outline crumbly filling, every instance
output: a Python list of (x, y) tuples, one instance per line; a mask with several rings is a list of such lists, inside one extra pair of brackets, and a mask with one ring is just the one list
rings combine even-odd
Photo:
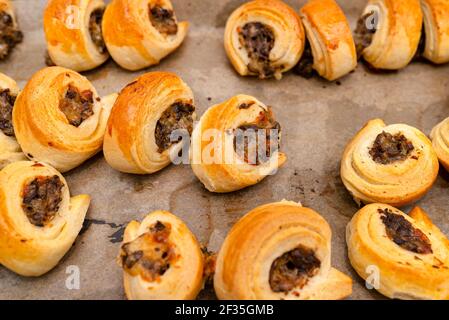
[(62, 199), (62, 189), (64, 185), (60, 178), (56, 175), (50, 177), (39, 176), (24, 186), (22, 192), (22, 207), (30, 222), (34, 225), (39, 227), (43, 227), (53, 220), (57, 213)]
[(64, 98), (60, 100), (59, 108), (64, 114), (71, 125), (78, 127), (87, 119), (94, 114), (93, 108), (94, 106), (93, 92), (89, 90), (80, 91), (80, 90), (71, 84), (70, 84), (65, 94)]
[(416, 228), (406, 219), (402, 215), (393, 213), (392, 211), (387, 208), (385, 209), (378, 209), (382, 221), (385, 226), (388, 238), (405, 250), (420, 254), (429, 254), (433, 252), (431, 246), (430, 240), (421, 230)]
[(378, 19), (378, 15), (376, 12), (372, 11), (361, 16), (358, 21), (356, 29), (354, 32), (354, 39), (356, 44), (356, 48), (358, 56), (358, 58), (361, 58), (365, 49), (370, 46), (373, 40), (374, 35), (377, 30)]
[(312, 78), (315, 73), (313, 68), (314, 60), (311, 47), (309, 41), (306, 41), (305, 48), (302, 56), (300, 60), (296, 66), (295, 65), (294, 72), (297, 74), (307, 79), (308, 79)]
[(102, 29), (102, 21), (104, 13), (104, 8), (100, 8), (93, 11), (90, 17), (89, 24), (89, 31), (91, 38), (93, 42), (96, 46), (101, 54), (104, 54), (106, 51), (106, 46), (103, 38)]
[(407, 159), (414, 149), (412, 142), (407, 139), (403, 134), (399, 133), (393, 135), (387, 132), (383, 132), (377, 136), (372, 147), (369, 152), (369, 153), (374, 161), (381, 164), (390, 164), (394, 162), (401, 161)]
[(175, 35), (178, 31), (178, 27), (173, 10), (166, 9), (162, 7), (158, 6), (153, 6), (149, 5), (149, 14), (150, 20), (152, 24), (161, 34), (166, 35)]
[(18, 30), (14, 24), (12, 16), (4, 11), (0, 11), (0, 60), (5, 59), (10, 53), (13, 48), (19, 43), (23, 40), (23, 33), (19, 30)]
[(11, 93), (10, 89), (0, 89), (0, 129), (5, 135), (10, 136), (15, 136), (14, 131), (12, 120), (12, 113), (14, 105), (16, 98), (16, 96)]
[(190, 136), (193, 130), (193, 115), (196, 108), (190, 103), (179, 101), (173, 104), (166, 110), (164, 112), (161, 117), (158, 121), (156, 125), (155, 136), (156, 143), (158, 147), (158, 152), (161, 153), (168, 149), (174, 144), (180, 141), (181, 137), (176, 141), (172, 141), (171, 136), (172, 132), (176, 130), (186, 130)]
[(295, 289), (301, 289), (308, 283), (309, 279), (318, 274), (322, 262), (316, 257), (313, 250), (300, 245), (296, 248), (290, 251), (285, 253), (274, 261), (271, 266), (269, 278), (270, 288), (275, 292), (282, 292), (286, 294)]

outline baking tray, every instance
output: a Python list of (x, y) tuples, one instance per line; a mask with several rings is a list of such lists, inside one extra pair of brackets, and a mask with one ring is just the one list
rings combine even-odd
[[(390, 123), (406, 123), (429, 133), (433, 126), (449, 115), (449, 66), (436, 67), (426, 63), (414, 63), (400, 72), (372, 74), (362, 65), (353, 73), (337, 82), (329, 82), (316, 78), (307, 80), (291, 73), (285, 74), (281, 81), (271, 80), (266, 81), (238, 76), (228, 61), (223, 48), (223, 38), (225, 22), (232, 11), (246, 1), (240, 0), (172, 0), (179, 18), (190, 21), (191, 27), (187, 38), (181, 48), (157, 66), (138, 72), (128, 72), (121, 69), (112, 61), (90, 72), (84, 73), (103, 95), (117, 91), (142, 73), (159, 70), (175, 72), (190, 85), (194, 92), (199, 116), (212, 105), (223, 101), (239, 93), (253, 95), (265, 103), (273, 106), (275, 114), (283, 129), (283, 149), (289, 158), (286, 166), (257, 185), (235, 193), (220, 195), (207, 192), (187, 165), (171, 166), (154, 175), (140, 176), (120, 173), (108, 166), (101, 153), (66, 175), (72, 195), (87, 193), (93, 198), (87, 217), (85, 227), (72, 248), (57, 267), (40, 278), (23, 278), (0, 266), (0, 299), (124, 299), (121, 270), (116, 261), (124, 226), (132, 219), (141, 219), (152, 210), (163, 209), (173, 212), (185, 221), (200, 241), (208, 246), (210, 250), (218, 250), (227, 232), (240, 217), (256, 206), (284, 199), (298, 201), (322, 214), (333, 228), (332, 260), (335, 267), (350, 275), (354, 281), (352, 299), (382, 299), (381, 295), (365, 288), (365, 284), (354, 272), (347, 258), (345, 239), (345, 226), (358, 208), (342, 185), (339, 175), (339, 162), (345, 144), (369, 119), (379, 117)], [(33, 73), (44, 67), (46, 46), (42, 26), (42, 15), (46, 0), (15, 0), (19, 22), (26, 37), (7, 61), (0, 63), (0, 71), (16, 79), (22, 88)], [(449, 236), (449, 177), (442, 169), (433, 188), (419, 203), (443, 231)], [(354, 29), (356, 21), (365, 4), (365, 0), (338, 0)], [(76, 289), (66, 283), (73, 270), (70, 266), (76, 266), (80, 272), (80, 288)], [(201, 299), (216, 298), (210, 288), (199, 294)], [(305, 1), (285, 1), (297, 10)]]

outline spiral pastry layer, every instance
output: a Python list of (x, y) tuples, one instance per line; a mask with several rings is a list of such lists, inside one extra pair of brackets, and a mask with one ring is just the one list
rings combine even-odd
[(0, 57), (0, 61), (6, 59), (10, 54), (14, 48), (18, 43), (22, 42), (23, 38), (23, 33), (20, 31), (12, 2), (8, 0), (0, 0)]
[(436, 64), (446, 63), (449, 62), (449, 2), (445, 0), (421, 0), (424, 22), (423, 38), (424, 46), (422, 54), (425, 58)]

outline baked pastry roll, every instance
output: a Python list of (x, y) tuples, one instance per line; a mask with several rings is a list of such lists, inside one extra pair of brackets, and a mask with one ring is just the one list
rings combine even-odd
[(438, 157), (439, 161), (445, 169), (449, 171), (449, 118), (447, 118), (433, 128), (430, 135), (432, 142), (433, 147)]
[(415, 55), (420, 41), (423, 18), (419, 0), (370, 0), (359, 20), (354, 36), (359, 56), (363, 56), (364, 60), (375, 69), (396, 70), (403, 68), (408, 65)]
[(396, 299), (449, 299), (449, 241), (421, 208), (414, 208), (408, 215), (388, 205), (375, 203), (364, 207), (354, 216), (348, 225), (346, 235), (350, 262), (359, 275), (385, 296)]
[(86, 78), (75, 72), (61, 67), (49, 67), (41, 70), (32, 77), (16, 100), (13, 112), (13, 123), (16, 137), (23, 151), (30, 160), (36, 160), (45, 162), (51, 165), (61, 172), (66, 172), (76, 167), (101, 150), (106, 124), (115, 95), (101, 99), (93, 86)]
[(84, 219), (90, 203), (90, 197), (86, 195), (81, 195), (71, 198), (68, 186), (63, 176), (53, 168), (46, 164), (32, 161), (20, 161), (8, 165), (0, 171), (0, 263), (16, 273), (25, 276), (40, 276), (53, 269), (72, 246), (82, 227)]
[(431, 188), (437, 177), (439, 167), (437, 155), (433, 149), (431, 142), (422, 132), (415, 128), (404, 124), (386, 125), (380, 118), (368, 122), (346, 146), (341, 163), (341, 177), (345, 186), (352, 195), (357, 203), (366, 203), (379, 202), (397, 206), (402, 206), (415, 201), (421, 197)]
[(252, 75), (262, 79), (273, 77), (280, 79), (283, 73), (293, 68), (299, 60), (304, 50), (305, 37), (304, 30), (298, 15), (291, 7), (279, 0), (255, 0), (242, 5), (232, 13), (227, 22), (225, 30), (225, 49), (229, 59), (238, 73), (243, 76)]
[(47, 44), (49, 57), (55, 65), (68, 68), (79, 72), (89, 70), (97, 67), (104, 63), (109, 57), (102, 35), (102, 21), (105, 8), (105, 4), (103, 0), (49, 0), (44, 13), (44, 28)]
[(424, 27), (422, 35), (422, 45), (420, 54), (433, 63), (440, 64), (449, 62), (449, 2), (446, 0), (421, 0), (424, 22)]
[[(160, 170), (171, 163), (172, 156), (176, 156), (181, 151), (193, 130), (193, 123), (196, 118), (193, 93), (189, 87), (175, 74), (164, 72), (154, 72), (145, 74), (139, 77), (124, 88), (117, 99), (108, 122), (103, 151), (107, 162), (115, 169), (123, 172), (139, 174), (149, 174)], [(176, 134), (176, 140), (172, 137)]]
[(147, 216), (141, 223), (134, 221), (130, 222), (125, 230), (124, 239), (120, 252), (119, 262), (123, 269), (125, 294), (129, 300), (191, 300), (195, 298), (203, 286), (204, 257), (198, 242), (195, 237), (184, 223), (174, 215), (166, 211), (155, 211)]
[(309, 79), (313, 74), (313, 69), (317, 71), (319, 75), (326, 79), (331, 81), (340, 78), (356, 68), (357, 64), (357, 55), (351, 29), (344, 13), (335, 0), (309, 0), (307, 4), (300, 9), (300, 15), (305, 28), (308, 40), (305, 49), (304, 53), (299, 63), (295, 68), (295, 72)]
[(268, 175), (274, 174), (285, 162), (287, 158), (285, 154), (279, 151), (280, 147), (281, 126), (275, 119), (271, 107), (267, 106), (252, 96), (244, 95), (239, 95), (208, 109), (201, 118), (193, 132), (190, 152), (191, 165), (194, 172), (199, 179), (209, 191), (222, 193), (235, 191), (258, 183)]
[(13, 6), (10, 0), (0, 0), (0, 61), (6, 58), (11, 52), (14, 47), (23, 40), (23, 33), (19, 29)]
[(113, 0), (108, 6), (103, 19), (103, 33), (106, 44), (109, 51), (114, 60), (122, 67), (129, 70), (137, 70), (157, 64), (165, 57), (177, 49), (183, 43), (188, 31), (188, 22), (178, 22), (172, 5), (169, 0)]
[(19, 88), (14, 80), (5, 75), (0, 72), (0, 169), (12, 162), (23, 160), (27, 160), (25, 156), (21, 151), (20, 147), (16, 140), (12, 120), (12, 113), (16, 98), (19, 93)]
[(352, 280), (341, 272), (331, 267), (331, 230), (327, 222), (316, 212), (290, 200), (261, 206), (254, 209), (237, 222), (227, 236), (219, 252), (214, 280), (215, 291), (220, 300), (275, 300), (279, 299), (306, 300), (310, 299), (325, 300), (342, 299), (352, 294)]

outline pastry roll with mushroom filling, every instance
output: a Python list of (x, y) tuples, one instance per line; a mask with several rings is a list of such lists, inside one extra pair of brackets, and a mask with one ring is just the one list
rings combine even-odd
[(358, 22), (354, 36), (358, 53), (372, 67), (376, 69), (395, 70), (401, 69), (407, 66), (414, 57), (417, 51), (420, 40), (423, 18), (419, 0), (370, 0)]
[(0, 0), (0, 61), (6, 58), (11, 52), (14, 47), (23, 40), (23, 33), (19, 29), (17, 21), (12, 3), (8, 0)]
[(51, 165), (61, 172), (66, 172), (76, 167), (101, 150), (103, 138), (110, 109), (116, 96), (115, 94), (101, 99), (93, 86), (86, 78), (75, 72), (61, 67), (48, 67), (37, 72), (29, 81), (17, 99), (13, 111), (13, 124), (17, 140), (26, 156), (32, 160), (42, 161)]
[(449, 118), (447, 118), (433, 128), (430, 135), (432, 142), (433, 147), (438, 157), (439, 161), (445, 169), (449, 171)]
[(368, 122), (346, 146), (341, 163), (341, 175), (344, 185), (352, 195), (357, 203), (366, 203), (381, 202), (396, 206), (403, 206), (419, 199), (430, 189), (437, 177), (439, 167), (438, 159), (431, 142), (422, 132), (415, 128), (404, 124), (386, 125), (380, 118)]
[(313, 74), (313, 70), (317, 71), (319, 75), (326, 79), (331, 81), (340, 78), (356, 68), (357, 64), (357, 56), (354, 42), (349, 24), (343, 12), (335, 0), (311, 0), (300, 10), (300, 15), (305, 28), (308, 39), (303, 56), (298, 64), (295, 68), (295, 72), (309, 79)]
[(331, 230), (324, 218), (314, 211), (294, 202), (285, 201), (268, 204), (255, 208), (236, 223), (227, 236), (218, 255), (214, 280), (215, 291), (219, 299), (226, 300), (270, 300), (287, 299), (295, 300), (304, 299), (331, 300), (342, 299), (352, 294), (352, 280), (346, 275), (331, 267)]
[[(418, 207), (414, 209), (407, 215), (395, 208), (385, 204), (374, 203), (366, 206), (356, 213), (348, 225), (346, 235), (349, 259), (356, 272), (365, 280), (374, 279), (370, 284), (387, 297), (395, 299), (449, 299), (449, 241), (446, 237), (432, 222), (425, 212)], [(373, 272), (377, 272), (375, 278)]]
[(103, 21), (103, 31), (104, 37), (108, 50), (115, 61), (122, 67), (129, 70), (139, 70), (157, 64), (165, 57), (177, 49), (183, 43), (188, 31), (188, 22), (178, 22), (172, 5), (169, 0), (113, 0), (108, 6), (105, 13)]
[(285, 162), (287, 158), (285, 154), (280, 152), (280, 138), (281, 126), (275, 119), (271, 107), (267, 106), (252, 96), (244, 95), (239, 95), (208, 109), (197, 124), (192, 135), (191, 152), (191, 165), (194, 172), (199, 179), (209, 191), (222, 193), (235, 191), (258, 183), (267, 176), (274, 174)]
[(20, 147), (16, 140), (12, 120), (12, 113), (16, 98), (19, 93), (19, 88), (14, 80), (5, 75), (0, 72), (0, 169), (12, 162), (23, 160), (27, 160), (25, 156), (21, 151)]
[(49, 0), (44, 13), (44, 28), (48, 49), (48, 53), (50, 58), (55, 65), (68, 68), (79, 72), (89, 70), (97, 67), (104, 63), (109, 57), (103, 38), (102, 31), (102, 21), (105, 8), (105, 4), (103, 0)]
[(257, 76), (261, 79), (273, 77), (280, 80), (283, 73), (293, 68), (299, 60), (304, 50), (305, 36), (303, 27), (297, 13), (285, 3), (279, 0), (256, 0), (244, 4), (234, 11), (227, 21), (224, 42), (227, 55), (237, 72), (243, 76)]
[(123, 269), (125, 294), (129, 300), (194, 300), (203, 286), (204, 257), (199, 244), (195, 237), (184, 223), (174, 215), (166, 211), (157, 211), (150, 214), (140, 223), (136, 221), (130, 222), (125, 230), (124, 238), (119, 257), (119, 263)]
[(181, 151), (190, 138), (193, 128), (193, 123), (196, 118), (193, 93), (186, 83), (173, 73), (163, 72), (153, 72), (142, 75), (125, 87), (120, 93), (112, 110), (105, 136), (103, 152), (107, 162), (115, 169), (124, 172), (138, 174), (148, 174), (157, 172), (171, 163), (172, 156), (177, 156)]
[(0, 171), (0, 263), (16, 273), (25, 276), (40, 276), (54, 268), (72, 246), (82, 227), (84, 219), (90, 203), (90, 197), (86, 195), (70, 197), (68, 186), (63, 176), (53, 168), (46, 164), (32, 161), (20, 161), (8, 165)]

